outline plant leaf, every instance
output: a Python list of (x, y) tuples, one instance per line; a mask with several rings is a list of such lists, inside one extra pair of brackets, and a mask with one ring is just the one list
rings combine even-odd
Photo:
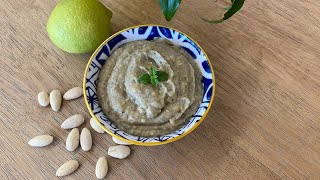
[(151, 66), (150, 71), (150, 75), (152, 76), (156, 75), (156, 70), (154, 66)]
[(232, 6), (224, 15), (223, 20), (227, 20), (228, 19), (232, 16), (238, 11), (241, 9), (244, 4), (245, 0), (234, 0)]
[(223, 21), (228, 19), (233, 16), (236, 12), (240, 10), (244, 4), (245, 0), (231, 0), (232, 4), (230, 9), (225, 13), (223, 18), (219, 20), (209, 20), (204, 18), (200, 18), (203, 20), (209, 23), (214, 24), (220, 23), (223, 22)]
[(161, 81), (165, 81), (168, 80), (168, 74), (166, 72), (162, 71), (156, 71), (155, 67), (153, 66), (151, 66), (149, 72), (149, 74), (147, 73), (140, 76), (139, 75), (138, 81), (139, 83), (146, 84), (150, 84), (150, 83), (155, 86), (159, 84)]
[(156, 71), (156, 75), (158, 76), (157, 80), (158, 78), (159, 82), (163, 81), (167, 81), (168, 79), (168, 74), (166, 72), (162, 71)]
[(222, 9), (227, 10), (228, 10), (232, 8), (232, 5), (229, 6)]
[(143, 84), (147, 84), (151, 83), (150, 75), (148, 74), (144, 74), (140, 76), (139, 75), (138, 82)]
[(169, 21), (173, 18), (181, 2), (181, 0), (159, 0), (161, 8), (166, 20)]
[(159, 82), (157, 78), (153, 77), (149, 78), (151, 79), (151, 84), (155, 86), (159, 84)]
[(208, 23), (212, 24), (216, 24), (220, 23), (224, 21), (223, 19), (215, 20), (209, 20), (201, 17), (202, 20)]

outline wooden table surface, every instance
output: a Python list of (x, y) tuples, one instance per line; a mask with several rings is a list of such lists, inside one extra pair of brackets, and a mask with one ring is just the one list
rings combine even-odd
[[(211, 25), (202, 21), (199, 17), (217, 17), (217, 7), (227, 6), (227, 1), (198, 0), (200, 1), (184, 0), (172, 22), (165, 22), (159, 6), (154, 0), (101, 0), (113, 13), (112, 24), (114, 32), (134, 25), (152, 23), (174, 27), (193, 37), (207, 53), (215, 69), (216, 83), (216, 92), (213, 107), (205, 120), (196, 130), (186, 137), (176, 142), (156, 147), (131, 146), (132, 153), (127, 159), (121, 160), (108, 157), (109, 168), (108, 179), (259, 179), (320, 179), (320, 1), (264, 0), (259, 1), (247, 0), (242, 11), (223, 24)], [(107, 148), (113, 144), (109, 135), (93, 133), (94, 146), (90, 152), (84, 152), (79, 148), (74, 152), (68, 152), (65, 147), (65, 142), (68, 132), (59, 128), (61, 123), (70, 115), (80, 113), (86, 117), (86, 124), (80, 127), (89, 126), (88, 120), (90, 116), (82, 99), (64, 102), (60, 112), (53, 112), (49, 107), (41, 108), (36, 101), (37, 93), (43, 90), (48, 91), (59, 89), (63, 92), (74, 86), (81, 86), (85, 66), (91, 54), (69, 54), (55, 47), (49, 39), (46, 32), (46, 23), (49, 15), (58, 0), (51, 1), (31, 0), (33, 1), (1, 0), (0, 5), (0, 126), (0, 179), (55, 179), (55, 171), (61, 164), (70, 159), (77, 159), (81, 165), (77, 171), (65, 179), (94, 179), (95, 163), (100, 156), (107, 156)], [(44, 148), (32, 148), (27, 143), (33, 136), (48, 133), (54, 136), (54, 143)]]

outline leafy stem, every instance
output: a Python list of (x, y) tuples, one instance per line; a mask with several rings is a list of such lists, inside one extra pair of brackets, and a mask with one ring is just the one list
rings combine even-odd
[(218, 20), (209, 20), (204, 18), (200, 18), (203, 20), (209, 23), (214, 24), (220, 23), (228, 19), (233, 16), (236, 12), (240, 10), (244, 4), (244, 1), (246, 0), (231, 0), (232, 5), (223, 9), (227, 10), (227, 12), (225, 13), (223, 18)]
[(177, 10), (178, 9), (181, 2), (181, 0), (160, 0), (160, 5), (162, 9), (162, 11), (164, 15), (166, 20), (169, 21), (173, 18)]
[[(173, 18), (176, 12), (180, 5), (182, 0), (159, 0), (161, 8), (166, 20), (169, 21)], [(204, 18), (200, 18), (203, 20), (209, 23), (214, 24), (220, 23), (228, 19), (233, 16), (236, 12), (240, 10), (244, 4), (244, 1), (246, 0), (231, 0), (231, 4), (232, 3), (229, 7), (227, 7), (223, 9), (228, 11), (224, 14), (224, 17), (218, 20), (209, 20)]]
[(157, 86), (160, 82), (169, 80), (168, 79), (168, 74), (166, 72), (162, 71), (157, 71), (154, 66), (151, 66), (149, 73), (143, 74), (138, 78), (138, 82), (142, 84), (153, 84), (151, 85)]

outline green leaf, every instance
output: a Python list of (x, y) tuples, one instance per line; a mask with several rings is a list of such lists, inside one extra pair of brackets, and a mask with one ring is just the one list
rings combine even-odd
[(234, 0), (232, 6), (224, 15), (223, 20), (226, 20), (233, 16), (236, 12), (240, 10), (244, 4), (245, 0)]
[(228, 10), (232, 8), (232, 5), (229, 6), (222, 9), (227, 10)]
[(204, 18), (201, 17), (202, 20), (208, 23), (212, 24), (216, 24), (220, 23), (224, 21), (223, 19), (215, 20), (208, 20)]
[(181, 0), (159, 0), (161, 8), (166, 20), (169, 21), (173, 18), (181, 2)]
[(159, 76), (157, 78), (160, 82), (163, 81), (167, 81), (168, 79), (168, 74), (166, 72), (162, 71), (156, 71), (156, 75)]
[(150, 78), (151, 80), (151, 84), (155, 86), (159, 84), (159, 82), (157, 78), (152, 77)]
[(151, 66), (149, 72), (149, 74), (144, 74), (140, 76), (139, 75), (138, 81), (139, 83), (144, 84), (150, 84), (150, 83), (155, 86), (159, 84), (161, 81), (165, 81), (168, 80), (168, 74), (166, 72), (162, 71), (156, 71), (156, 70), (154, 66)]
[(228, 19), (233, 16), (236, 12), (240, 10), (244, 4), (245, 0), (231, 0), (232, 4), (230, 9), (225, 13), (223, 18), (219, 20), (209, 20), (204, 18), (200, 18), (203, 20), (209, 23), (214, 24), (220, 23)]
[(156, 70), (154, 66), (151, 66), (150, 71), (150, 75), (152, 76), (156, 75)]
[(151, 83), (150, 75), (148, 74), (144, 74), (140, 76), (139, 75), (138, 82), (142, 84), (147, 84)]

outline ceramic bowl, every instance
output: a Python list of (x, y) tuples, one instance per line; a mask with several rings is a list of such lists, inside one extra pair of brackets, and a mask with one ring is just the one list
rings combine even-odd
[[(195, 41), (185, 34), (175, 29), (158, 25), (141, 25), (128, 28), (120, 31), (111, 36), (102, 43), (92, 55), (87, 65), (84, 76), (83, 83), (84, 98), (88, 109), (91, 115), (107, 133), (123, 141), (138, 145), (148, 146), (165, 144), (180, 139), (188, 134), (196, 128), (203, 121), (209, 110), (213, 102), (215, 86), (215, 82), (213, 69), (205, 52)], [(112, 52), (120, 46), (131, 41), (142, 40), (152, 40), (155, 38), (163, 38), (168, 40), (184, 49), (186, 52), (190, 54), (200, 67), (202, 74), (203, 96), (202, 101), (194, 115), (179, 129), (169, 134), (155, 137), (140, 137), (129, 134), (119, 129), (108, 119), (108, 115), (103, 113), (98, 100), (96, 92), (96, 87), (99, 74), (101, 67), (105, 63)]]

